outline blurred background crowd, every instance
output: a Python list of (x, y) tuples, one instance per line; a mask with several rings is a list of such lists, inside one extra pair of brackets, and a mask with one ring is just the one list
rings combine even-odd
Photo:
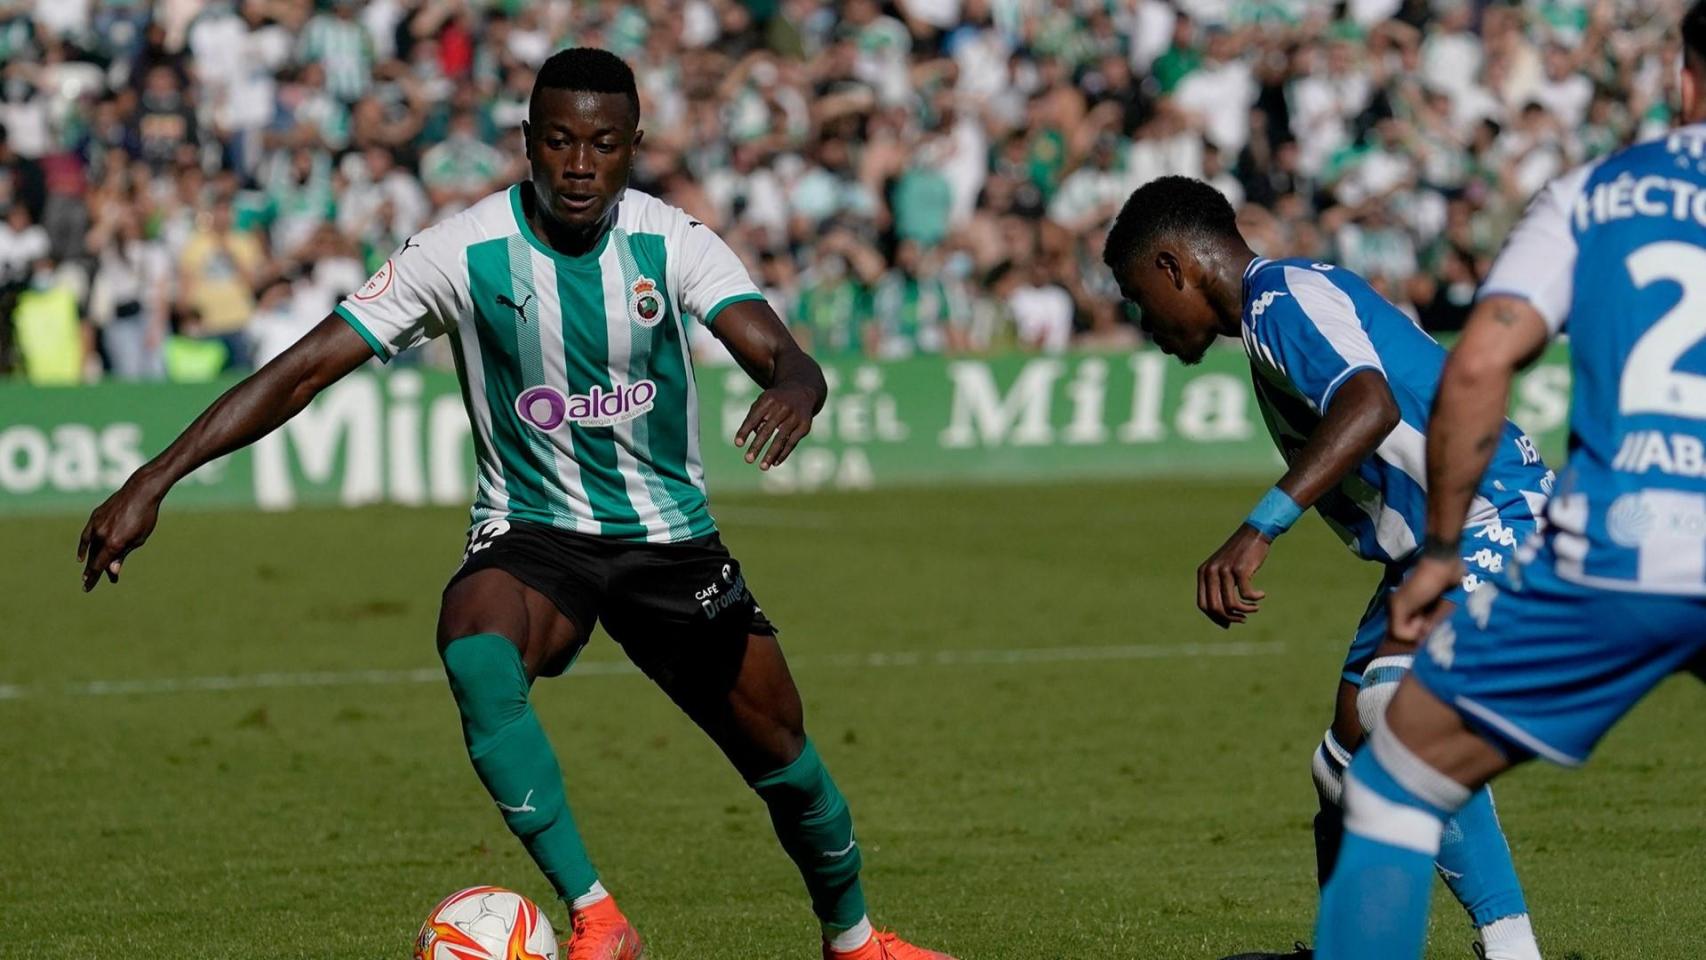
[[(105, 378), (198, 380), (265, 362), (310, 328), (412, 232), (525, 175), (519, 130), (536, 66), (565, 45), (601, 45), (629, 59), (640, 77), (646, 137), (634, 184), (686, 208), (733, 244), (801, 340), (825, 358), (1133, 346), (1140, 337), (1099, 259), (1102, 233), (1130, 189), (1162, 173), (1205, 177), (1229, 195), (1259, 253), (1333, 260), (1361, 272), (1430, 330), (1460, 326), (1476, 283), (1526, 199), (1553, 174), (1667, 126), (1679, 0), (791, 0), (242, 0), (0, 0), (0, 373), (46, 384)], [(446, 362), (430, 348), (413, 362)]]

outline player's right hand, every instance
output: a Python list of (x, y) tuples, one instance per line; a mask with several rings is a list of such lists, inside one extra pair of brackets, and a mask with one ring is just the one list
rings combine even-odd
[(134, 477), (93, 511), (81, 534), (77, 557), (84, 565), (82, 581), (85, 592), (92, 590), (103, 573), (116, 584), (124, 560), (129, 553), (143, 545), (155, 527), (163, 494), (156, 493)]
[(736, 432), (734, 440), (736, 447), (747, 447), (744, 458), (747, 463), (758, 462), (760, 469), (766, 471), (784, 462), (795, 447), (810, 431), (813, 425), (814, 407), (812, 392), (794, 383), (781, 383), (764, 390), (751, 407), (745, 419)]
[(1223, 629), (1245, 621), (1248, 615), (1257, 612), (1259, 601), (1265, 597), (1265, 592), (1254, 588), (1251, 578), (1265, 561), (1271, 542), (1252, 527), (1243, 525), (1212, 555), (1197, 570), (1197, 603), (1200, 610)]
[(1454, 557), (1448, 560), (1425, 556), (1419, 560), (1411, 573), (1391, 596), (1389, 603), (1389, 629), (1392, 639), (1409, 644), (1419, 644), (1453, 608), (1453, 604), (1445, 599), (1446, 593), (1463, 581), (1464, 569), (1462, 561)]

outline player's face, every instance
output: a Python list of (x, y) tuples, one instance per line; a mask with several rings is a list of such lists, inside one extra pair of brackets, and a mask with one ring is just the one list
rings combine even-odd
[(529, 123), (523, 126), (534, 191), (544, 211), (554, 220), (569, 228), (590, 228), (604, 219), (629, 181), (635, 150), (642, 138), (634, 105), (622, 94), (546, 89), (538, 92)]
[(1184, 263), (1174, 253), (1162, 251), (1136, 257), (1116, 278), (1123, 296), (1141, 309), (1140, 326), (1158, 348), (1188, 364), (1199, 363), (1218, 336), (1218, 321), (1205, 291), (1193, 281)]

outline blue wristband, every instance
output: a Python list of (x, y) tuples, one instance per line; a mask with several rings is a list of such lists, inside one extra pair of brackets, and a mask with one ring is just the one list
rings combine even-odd
[(1272, 541), (1288, 530), (1302, 516), (1303, 510), (1290, 496), (1276, 486), (1269, 490), (1250, 513), (1244, 522)]

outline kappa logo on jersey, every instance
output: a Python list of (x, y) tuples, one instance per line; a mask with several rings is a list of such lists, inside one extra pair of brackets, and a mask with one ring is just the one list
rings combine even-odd
[(1499, 593), (1498, 589), (1494, 584), (1489, 583), (1482, 585), (1480, 589), (1470, 592), (1466, 605), (1469, 614), (1479, 628), (1485, 629), (1490, 619), (1492, 606)]
[(655, 381), (645, 379), (631, 385), (615, 384), (608, 392), (595, 384), (588, 393), (568, 395), (549, 385), (536, 386), (523, 392), (514, 403), (517, 414), (534, 428), (548, 432), (569, 424), (591, 427), (608, 427), (633, 420), (651, 411), (657, 394)]
[[(1498, 518), (1494, 518), (1478, 528), (1472, 537), (1476, 539), (1484, 539), (1507, 548), (1513, 548), (1517, 545), (1516, 538), (1516, 531), (1503, 523)], [(1482, 553), (1489, 552), (1483, 549)]]
[(383, 295), (391, 288), (394, 274), (393, 260), (388, 259), (382, 267), (359, 289), (353, 295), (353, 300), (365, 302), (374, 300)]
[(1288, 296), (1288, 294), (1278, 291), (1266, 291), (1251, 304), (1250, 312), (1252, 318), (1259, 318), (1265, 313), (1266, 309), (1270, 306), (1279, 298)]
[(634, 282), (630, 289), (630, 312), (634, 321), (645, 327), (655, 326), (662, 317), (662, 303), (655, 281), (643, 276)]
[(1439, 625), (1429, 636), (1425, 643), (1429, 655), (1443, 670), (1450, 670), (1454, 661), (1456, 636), (1454, 626), (1447, 620)]

